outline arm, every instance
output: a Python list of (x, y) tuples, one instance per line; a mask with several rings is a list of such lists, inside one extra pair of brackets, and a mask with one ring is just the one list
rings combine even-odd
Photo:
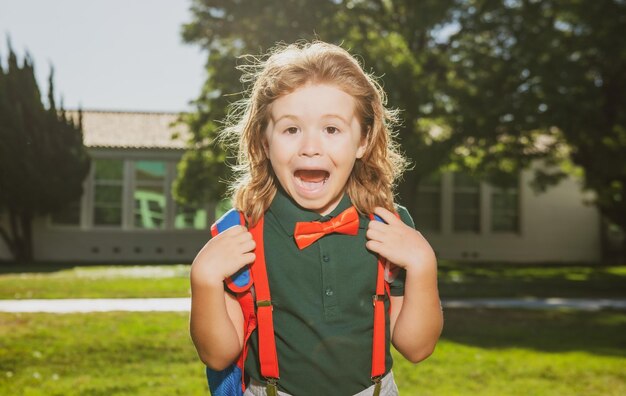
[(238, 226), (221, 233), (209, 241), (200, 251), (193, 262), (190, 275), (192, 296), (191, 301), (190, 333), (200, 359), (209, 367), (216, 370), (224, 369), (238, 357), (243, 345), (243, 316), (239, 304), (235, 298), (224, 291), (223, 280), (242, 267), (254, 261), (254, 240), (244, 227)]
[(423, 236), (413, 228), (405, 224), (392, 213), (382, 208), (376, 208), (375, 213), (384, 219), (387, 224), (379, 222), (370, 222), (367, 234), (368, 240), (366, 247), (406, 270), (405, 296), (391, 297), (391, 304), (390, 326), (392, 341), (397, 350), (410, 361), (416, 363), (425, 359), (432, 354), (442, 330), (443, 318), (437, 285), (437, 271), (436, 260), (433, 250)]

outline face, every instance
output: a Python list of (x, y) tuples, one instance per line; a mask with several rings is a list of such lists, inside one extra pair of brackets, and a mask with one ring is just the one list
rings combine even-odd
[(361, 158), (365, 151), (366, 142), (362, 135), (359, 119), (355, 113), (354, 98), (333, 85), (321, 84), (309, 84), (277, 99), (272, 103), (269, 123), (265, 133), (265, 149), (274, 171), (283, 189), (303, 208), (315, 211), (322, 215), (328, 214), (337, 206), (343, 195), (347, 181), (352, 171), (356, 159)]

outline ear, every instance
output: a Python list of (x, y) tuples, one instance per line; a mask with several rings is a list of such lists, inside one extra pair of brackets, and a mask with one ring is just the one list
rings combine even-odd
[(267, 127), (261, 131), (261, 144), (264, 152), (267, 158), (269, 158), (269, 144), (267, 136)]
[(268, 138), (264, 135), (263, 134), (262, 141), (262, 146), (265, 154), (268, 159), (269, 157), (269, 145), (267, 139)]
[(370, 127), (367, 128), (367, 132), (363, 137), (362, 135), (361, 140), (357, 149), (356, 156), (357, 159), (361, 159), (365, 153), (366, 150), (368, 146), (368, 144), (370, 133)]

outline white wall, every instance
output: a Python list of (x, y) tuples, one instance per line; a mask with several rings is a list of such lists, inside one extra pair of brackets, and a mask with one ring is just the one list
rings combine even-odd
[[(191, 229), (173, 229), (174, 214), (174, 203), (171, 196), (167, 198), (166, 229), (133, 229), (133, 218), (132, 177), (125, 178), (124, 193), (124, 209), (122, 225), (116, 228), (93, 227), (93, 167), (83, 186), (84, 192), (81, 202), (81, 224), (76, 226), (61, 226), (52, 224), (49, 217), (36, 218), (33, 225), (33, 234), (34, 256), (36, 260), (106, 262), (167, 262), (190, 263), (198, 252), (210, 237), (209, 225), (213, 222), (214, 205), (206, 205), (209, 215), (207, 228), (203, 230)], [(89, 150), (93, 158), (120, 158), (136, 160), (156, 160), (173, 161), (172, 166), (180, 157), (182, 151), (166, 150), (124, 150), (103, 148)], [(0, 260), (10, 260), (8, 247), (0, 240)], [(169, 186), (175, 175), (174, 167), (168, 165), (165, 183)], [(126, 162), (125, 174), (132, 174), (132, 163)]]
[(449, 175), (443, 175), (443, 226), (441, 233), (423, 232), (440, 258), (459, 260), (527, 262), (598, 262), (601, 258), (600, 233), (600, 217), (596, 208), (583, 204), (583, 195), (579, 182), (571, 178), (565, 180), (543, 193), (535, 193), (528, 184), (532, 177), (531, 171), (524, 171), (520, 178), (520, 231), (516, 233), (501, 233), (493, 232), (489, 229), (490, 207), (484, 203), (490, 187), (484, 183), (481, 187), (481, 214), (482, 224), (480, 233), (452, 233), (451, 203), (452, 189)]
[[(442, 200), (442, 231), (438, 233), (424, 232), (440, 258), (473, 261), (530, 262), (594, 262), (600, 260), (600, 219), (596, 209), (583, 203), (583, 196), (578, 182), (570, 178), (540, 194), (534, 193), (528, 185), (531, 175), (530, 170), (522, 173), (520, 183), (520, 233), (493, 233), (489, 228), (490, 209), (484, 198), (489, 195), (489, 186), (484, 183), (481, 187), (482, 202), (481, 211), (482, 224), (480, 233), (453, 233), (452, 228), (452, 186), (450, 175), (443, 175)], [(128, 222), (122, 229), (114, 230), (94, 229), (88, 226), (91, 184), (89, 179), (86, 183), (86, 193), (83, 199), (83, 224), (79, 227), (67, 228), (51, 227), (46, 219), (37, 219), (34, 225), (34, 252), (36, 260), (60, 260), (128, 262), (133, 261), (161, 261), (190, 263), (209, 237), (209, 230), (133, 230)], [(0, 240), (0, 260), (10, 259), (7, 248)], [(134, 153), (137, 158), (154, 158), (154, 152)], [(129, 152), (125, 151), (112, 154), (128, 156)], [(164, 159), (170, 157), (171, 153), (162, 153)]]
[(82, 261), (101, 262), (123, 262), (152, 261), (156, 264), (162, 262), (191, 263), (196, 254), (211, 236), (208, 229), (203, 231), (187, 230), (158, 231), (154, 230), (91, 230), (87, 231), (54, 229), (47, 228), (41, 218), (37, 224), (34, 240), (36, 241), (34, 254), (37, 259)]

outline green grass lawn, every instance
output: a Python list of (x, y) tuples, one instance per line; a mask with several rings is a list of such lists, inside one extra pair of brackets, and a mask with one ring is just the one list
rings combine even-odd
[[(439, 277), (440, 293), (443, 298), (488, 297), (626, 297), (626, 265), (609, 267), (572, 265), (538, 265), (459, 263), (441, 261), (439, 267)], [(49, 298), (106, 298), (159, 297), (189, 297), (189, 265), (176, 265), (152, 265), (146, 266), (132, 265), (98, 266), (93, 265), (57, 267), (40, 265), (35, 267), (0, 266), (0, 299)]]
[(0, 267), (0, 299), (55, 298), (124, 298), (147, 297), (186, 297), (190, 295), (189, 278), (190, 265), (161, 265), (141, 266), (135, 265), (121, 266), (80, 266), (65, 268), (48, 268), (42, 267), (21, 269), (17, 267)]
[(572, 298), (595, 297), (626, 297), (626, 265), (618, 266), (576, 265), (484, 263), (464, 263), (441, 261), (439, 265), (439, 278), (440, 294), (444, 297), (454, 298), (475, 297), (567, 297)]
[[(595, 312), (504, 310), (447, 310), (444, 334), (433, 356), (418, 365), (409, 364), (397, 355), (394, 370), (402, 395), (525, 395), (626, 395), (625, 348), (626, 314), (611, 311)], [(188, 316), (183, 313), (112, 313), (90, 314), (16, 314), (0, 313), (0, 395), (207, 395), (202, 364), (198, 360), (188, 335)]]
[[(626, 313), (613, 311), (591, 312), (557, 311), (450, 309), (445, 312), (444, 333), (434, 355), (418, 365), (411, 365), (398, 356), (394, 368), (402, 395), (626, 395)], [(184, 313), (113, 313), (92, 314), (18, 314), (0, 313), (0, 395), (207, 395), (203, 368), (196, 356), (187, 331), (188, 316)], [(173, 297), (189, 296), (188, 265), (120, 266), (87, 266), (0, 267), (0, 298)], [(495, 296), (626, 297), (626, 266), (607, 267), (470, 264), (441, 262), (439, 275), (442, 298)]]

